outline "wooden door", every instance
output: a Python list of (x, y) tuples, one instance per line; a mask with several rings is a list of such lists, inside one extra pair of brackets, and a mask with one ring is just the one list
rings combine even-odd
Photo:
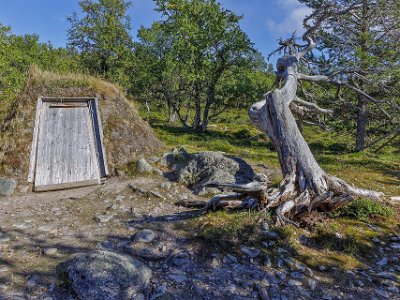
[(38, 125), (38, 129), (34, 183), (34, 190), (39, 191), (52, 190), (82, 186), (100, 183), (100, 176), (99, 165), (96, 148), (92, 116), (89, 108), (90, 102), (86, 101), (76, 102), (43, 102), (40, 109), (40, 120)]

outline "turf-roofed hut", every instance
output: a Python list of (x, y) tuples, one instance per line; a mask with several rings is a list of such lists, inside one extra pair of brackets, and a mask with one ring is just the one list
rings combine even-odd
[(29, 72), (25, 88), (7, 109), (0, 130), (0, 175), (14, 178), (20, 183), (33, 182), (38, 190), (58, 189), (96, 183), (100, 182), (101, 177), (112, 176), (117, 168), (122, 167), (140, 156), (155, 153), (162, 148), (162, 143), (157, 139), (149, 125), (140, 117), (132, 101), (128, 100), (116, 86), (100, 79), (78, 74), (61, 75), (39, 70), (33, 66)]

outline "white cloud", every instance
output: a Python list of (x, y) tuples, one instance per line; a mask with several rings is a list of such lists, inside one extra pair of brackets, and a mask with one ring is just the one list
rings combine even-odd
[(278, 0), (277, 3), (279, 6), (289, 8), (297, 7), (302, 6), (302, 4), (296, 0)]
[(311, 13), (310, 9), (296, 0), (278, 0), (277, 3), (279, 5), (281, 12), (284, 16), (284, 19), (278, 21), (271, 18), (268, 18), (265, 23), (269, 31), (275, 33), (275, 34), (288, 35), (296, 31), (298, 35), (304, 32), (303, 25), (303, 20), (305, 16)]

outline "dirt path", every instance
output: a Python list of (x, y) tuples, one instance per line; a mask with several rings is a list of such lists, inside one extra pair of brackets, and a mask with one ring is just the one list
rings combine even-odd
[[(27, 194), (0, 199), (0, 299), (36, 298), (40, 296), (57, 282), (54, 271), (58, 263), (66, 259), (75, 253), (84, 252), (94, 249), (112, 248), (118, 244), (126, 244), (133, 233), (136, 229), (129, 226), (129, 221), (135, 218), (142, 218), (148, 215), (157, 216), (180, 211), (173, 203), (179, 195), (185, 195), (189, 193), (185, 188), (168, 183), (164, 183), (163, 189), (159, 186), (164, 180), (160, 178), (141, 178), (128, 181), (114, 178), (103, 185), (53, 192)], [(145, 190), (150, 190), (150, 193), (134, 192), (128, 185), (133, 182)]]
[[(70, 292), (62, 287), (56, 271), (58, 265), (75, 254), (100, 249), (132, 255), (146, 263), (153, 270), (153, 277), (147, 290), (133, 299), (225, 299), (229, 300), (264, 299), (282, 300), (299, 299), (400, 299), (399, 289), (400, 255), (393, 247), (400, 244), (400, 238), (382, 246), (382, 258), (388, 259), (377, 266), (375, 261), (365, 268), (348, 272), (339, 269), (321, 270), (311, 269), (301, 264), (283, 248), (278, 248), (279, 256), (268, 259), (263, 255), (256, 255), (252, 259), (247, 253), (238, 254), (237, 250), (230, 253), (214, 251), (208, 245), (191, 238), (195, 233), (183, 233), (187, 219), (192, 218), (194, 213), (174, 205), (175, 201), (182, 199), (200, 199), (183, 186), (172, 183), (161, 177), (126, 179), (113, 178), (103, 185), (63, 191), (20, 195), (0, 200), (0, 300), (19, 299), (73, 300)], [(144, 229), (149, 229), (155, 233), (155, 239), (147, 243), (134, 243), (130, 237)]]

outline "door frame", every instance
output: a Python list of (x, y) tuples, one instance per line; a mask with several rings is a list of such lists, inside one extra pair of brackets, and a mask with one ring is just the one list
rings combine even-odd
[(35, 122), (34, 126), (29, 170), (27, 181), (34, 184), (35, 182), (35, 178), (37, 158), (37, 154), (39, 143), (41, 118), (44, 111), (44, 102), (48, 102), (58, 104), (62, 103), (81, 102), (86, 102), (88, 106), (89, 116), (92, 123), (90, 127), (92, 128), (93, 145), (94, 145), (99, 174), (100, 179), (95, 179), (83, 181), (65, 183), (34, 187), (34, 191), (43, 191), (64, 189), (83, 186), (99, 184), (101, 183), (101, 178), (109, 177), (109, 173), (103, 137), (103, 131), (97, 97), (38, 97), (36, 107)]

